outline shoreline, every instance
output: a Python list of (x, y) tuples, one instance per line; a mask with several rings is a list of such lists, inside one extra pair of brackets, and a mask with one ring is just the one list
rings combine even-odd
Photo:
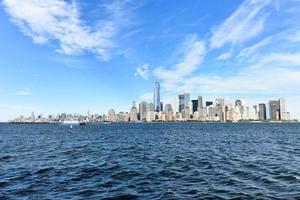
[[(169, 124), (176, 123), (189, 123), (210, 124), (283, 124), (296, 123), (300, 123), (300, 121), (239, 121), (235, 122), (227, 121), (229, 122), (211, 121), (155, 121), (151, 122), (86, 122), (87, 126), (89, 124), (147, 124), (166, 123), (171, 123)], [(56, 124), (58, 125), (63, 123), (59, 122), (0, 122), (0, 124), (15, 125), (41, 125)]]

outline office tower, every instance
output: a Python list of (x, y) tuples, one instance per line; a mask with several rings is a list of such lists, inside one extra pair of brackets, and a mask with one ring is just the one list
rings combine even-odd
[(279, 99), (280, 103), (280, 120), (288, 120), (289, 116), (288, 118), (288, 114), (286, 106), (286, 100), (285, 98), (281, 98)]
[(186, 93), (179, 95), (179, 112), (181, 112), (185, 109), (184, 108), (189, 106), (190, 99), (190, 95), (189, 93)]
[(160, 94), (160, 83), (157, 81), (156, 80), (154, 87), (154, 107), (156, 112), (160, 112), (161, 111), (160, 107), (161, 109)]
[(198, 96), (198, 109), (199, 111), (202, 107), (203, 109), (203, 101), (202, 96)]
[(160, 102), (160, 111), (161, 111), (165, 110), (163, 108), (163, 102)]
[(147, 102), (144, 102), (144, 101), (140, 103), (139, 106), (139, 112), (140, 120), (146, 120), (147, 116)]
[(266, 120), (267, 118), (266, 109), (266, 105), (262, 103), (260, 103), (258, 107), (258, 116), (259, 120)]
[(197, 111), (198, 111), (199, 104), (199, 100), (192, 100), (192, 111), (193, 113)]
[(206, 101), (206, 105), (205, 103), (206, 107), (212, 106), (210, 105), (213, 105), (213, 102), (211, 101)]
[(270, 114), (270, 119), (276, 120), (280, 120), (280, 101), (278, 100), (270, 100), (269, 104)]

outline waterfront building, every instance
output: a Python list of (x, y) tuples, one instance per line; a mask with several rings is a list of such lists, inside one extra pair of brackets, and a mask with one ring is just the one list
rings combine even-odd
[(185, 121), (186, 120), (190, 119), (190, 110), (189, 106), (187, 106), (183, 109), (182, 113), (182, 117)]
[(130, 121), (133, 122), (137, 122), (138, 120), (138, 116), (137, 118), (138, 114), (137, 109), (136, 107), (132, 107), (130, 113)]
[(280, 120), (287, 120), (289, 119), (289, 115), (287, 111), (286, 103), (286, 99), (285, 98), (281, 98), (279, 99), (280, 105)]
[(264, 103), (260, 103), (258, 106), (258, 116), (259, 120), (266, 120), (267, 119), (266, 106)]
[(280, 120), (280, 101), (278, 100), (270, 100), (269, 104), (270, 114), (270, 119), (275, 120)]
[(156, 80), (154, 87), (154, 102), (153, 100), (154, 104), (154, 108), (156, 112), (160, 112), (161, 111), (161, 107), (160, 94), (160, 83), (157, 81)]
[(107, 117), (107, 121), (114, 122), (115, 120), (115, 110), (114, 109), (110, 109), (108, 112)]
[(149, 111), (151, 112), (147, 112), (147, 116), (146, 120), (147, 122), (151, 122), (155, 120), (155, 115), (154, 111)]

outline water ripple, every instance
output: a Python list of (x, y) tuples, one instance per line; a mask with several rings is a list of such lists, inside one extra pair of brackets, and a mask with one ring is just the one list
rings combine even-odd
[(90, 124), (84, 127), (75, 127), (71, 130), (67, 127), (55, 125), (0, 125), (0, 199), (300, 199), (300, 124), (220, 124), (174, 123), (168, 124), (159, 123), (155, 124), (124, 124), (96, 125)]

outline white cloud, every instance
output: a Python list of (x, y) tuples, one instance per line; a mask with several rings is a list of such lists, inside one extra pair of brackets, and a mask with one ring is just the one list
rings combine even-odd
[(255, 64), (250, 67), (252, 68), (256, 68), (269, 67), (282, 67), (280, 68), (300, 67), (300, 53), (272, 53), (274, 54), (264, 55), (262, 59)]
[(224, 61), (230, 59), (232, 55), (232, 52), (230, 51), (225, 53), (224, 53), (220, 55), (217, 59), (217, 60), (222, 61)]
[(180, 82), (185, 78), (190, 75), (198, 68), (202, 61), (205, 55), (206, 51), (205, 43), (199, 39), (195, 34), (194, 36), (190, 37), (188, 37), (183, 46), (183, 59), (177, 63), (174, 67), (170, 69), (166, 69), (165, 67), (158, 67), (154, 70), (154, 74), (158, 79), (163, 81), (164, 83), (163, 85), (166, 89), (171, 90)]
[(150, 92), (151, 93), (146, 93), (140, 96), (139, 99), (140, 101), (144, 101), (151, 102), (153, 101), (153, 96), (154, 94)]
[(80, 17), (80, 13), (78, 5), (75, 1), (68, 2), (61, 0), (3, 0), (2, 3), (7, 13), (11, 16), (11, 20), (17, 25), (24, 34), (32, 38), (33, 42), (39, 44), (45, 44), (55, 40), (58, 52), (69, 55), (77, 55), (86, 52), (90, 52), (104, 60), (109, 59), (110, 54), (109, 50), (114, 47), (113, 38), (124, 21), (124, 20), (128, 18), (127, 14), (122, 8), (122, 4), (117, 2), (111, 4), (106, 6), (106, 10), (109, 14), (103, 20), (98, 23), (97, 27), (89, 27)]
[(30, 96), (32, 93), (30, 89), (26, 88), (25, 88), (21, 90), (16, 93), (17, 96)]
[(148, 80), (149, 76), (149, 65), (147, 64), (142, 65), (144, 66), (139, 67), (136, 69), (136, 73), (134, 74), (136, 77), (140, 77), (146, 80)]
[(300, 30), (298, 29), (294, 29), (290, 30), (284, 31), (274, 35), (269, 36), (254, 44), (248, 47), (241, 50), (237, 57), (240, 59), (246, 59), (258, 53), (259, 53), (259, 51), (263, 50), (267, 47), (273, 46), (273, 50), (274, 49), (278, 50), (282, 48), (279, 46), (285, 45), (289, 45), (290, 49), (295, 44), (300, 42)]
[(269, 15), (263, 12), (265, 7), (271, 3), (271, 0), (246, 0), (230, 17), (226, 19), (224, 23), (217, 27), (215, 31), (213, 31), (213, 35), (210, 40), (210, 48), (219, 48), (228, 43), (235, 45), (236, 44), (241, 43), (257, 35), (263, 30), (265, 21), (268, 16)]

